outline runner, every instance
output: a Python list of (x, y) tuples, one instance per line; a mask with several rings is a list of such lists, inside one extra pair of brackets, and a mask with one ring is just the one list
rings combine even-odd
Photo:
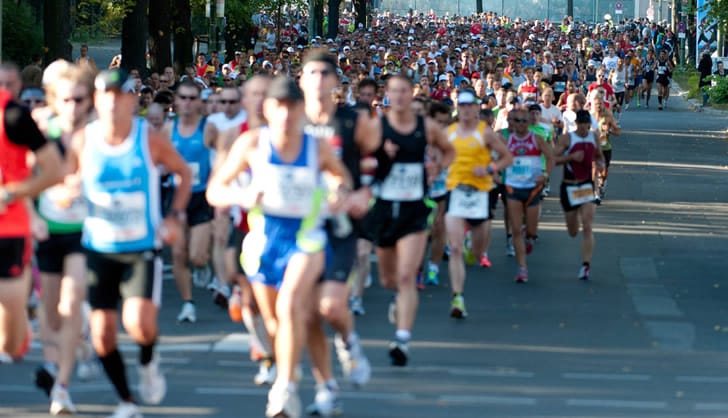
[(649, 103), (652, 93), (652, 87), (655, 77), (655, 71), (657, 63), (653, 49), (649, 49), (646, 57), (644, 61), (643, 72), (643, 83), (642, 90), (640, 94), (645, 94), (645, 107), (649, 109)]
[(673, 69), (672, 61), (669, 59), (667, 51), (664, 49), (660, 49), (659, 57), (656, 63), (656, 81), (658, 89), (658, 109), (661, 110), (666, 107), (670, 92), (669, 85), (670, 87), (670, 79)]
[[(3, 84), (0, 88), (0, 145), (0, 227), (0, 363), (7, 363), (21, 359), (29, 349), (32, 332), (29, 326), (26, 305), (31, 284), (30, 263), (32, 246), (31, 237), (31, 227), (28, 198), (35, 196), (43, 190), (62, 180), (63, 167), (61, 157), (56, 146), (45, 139), (33, 120), (28, 110), (14, 100), (12, 93)], [(28, 151), (34, 154), (37, 174), (33, 175), (26, 161)], [(10, 71), (6, 63), (0, 71)]]
[(592, 123), (592, 118), (587, 110), (577, 110), (575, 120), (577, 129), (560, 136), (554, 150), (556, 164), (564, 165), (564, 172), (560, 192), (561, 205), (565, 213), (568, 234), (572, 237), (576, 237), (581, 226), (583, 236), (581, 248), (582, 264), (577, 277), (581, 280), (588, 280), (590, 276), (590, 266), (594, 245), (592, 226), (595, 208), (594, 184), (592, 178), (592, 165), (596, 162), (598, 169), (603, 168), (604, 160), (601, 150), (597, 145), (594, 132), (590, 130)]
[[(39, 195), (37, 211), (40, 218), (36, 219), (35, 236), (37, 242), (36, 258), (41, 280), (41, 299), (43, 303), (42, 320), (39, 328), (42, 336), (44, 363), (35, 371), (35, 384), (51, 397), (50, 414), (56, 415), (77, 413), (68, 391), (68, 387), (75, 362), (84, 320), (82, 305), (86, 298), (85, 266), (86, 262), (81, 243), (81, 232), (84, 219), (87, 215), (86, 205), (82, 198), (73, 200), (68, 208), (60, 207), (54, 203), (54, 194), (61, 193), (66, 189), (62, 186), (55, 186)], [(54, 116), (43, 122), (45, 134), (64, 155), (70, 144), (72, 135), (84, 127), (92, 109), (93, 75), (79, 67), (68, 64), (57, 76), (52, 83), (47, 84), (49, 104)], [(80, 179), (67, 175), (65, 183), (72, 184)], [(95, 362), (91, 360), (89, 367), (99, 369)]]
[[(190, 170), (192, 178), (192, 192), (185, 214), (182, 234), (172, 247), (173, 272), (178, 291), (183, 302), (182, 308), (177, 317), (178, 322), (196, 322), (197, 317), (192, 295), (192, 284), (193, 280), (200, 285), (210, 273), (208, 264), (211, 244), (213, 210), (205, 199), (205, 193), (211, 170), (211, 160), (210, 151), (202, 137), (207, 120), (201, 116), (200, 87), (187, 79), (179, 84), (175, 97), (176, 118), (166, 124), (165, 130), (176, 150), (184, 159)], [(172, 185), (175, 194), (179, 192), (179, 185)]]
[(613, 135), (617, 136), (621, 134), (621, 130), (613, 116), (612, 112), (601, 103), (597, 101), (592, 104), (591, 112), (592, 118), (597, 120), (599, 125), (598, 137), (605, 163), (602, 170), (598, 170), (596, 166), (594, 168), (594, 177), (597, 191), (595, 203), (599, 206), (605, 197), (606, 192), (608, 172), (612, 154), (612, 149), (611, 138)]
[[(122, 323), (131, 337), (140, 347), (139, 364), (139, 394), (144, 403), (159, 404), (166, 394), (166, 381), (159, 369), (159, 358), (153, 354), (158, 332), (157, 316), (161, 299), (162, 261), (158, 254), (161, 247), (160, 239), (170, 246), (178, 238), (191, 188), (191, 174), (185, 162), (165, 136), (152, 131), (146, 122), (133, 116), (136, 97), (132, 92), (132, 80), (123, 69), (103, 71), (96, 77), (94, 98), (98, 119), (74, 136), (68, 155), (69, 172), (81, 177), (80, 189), (69, 186), (71, 197), (82, 193), (88, 204), (89, 216), (84, 220), (82, 243), (86, 250), (89, 299), (92, 310), (90, 323), (94, 347), (106, 372), (120, 399), (120, 403), (111, 418), (142, 417), (128, 384), (124, 363), (117, 346), (118, 302), (122, 300)], [(158, 165), (163, 165), (169, 172), (181, 177), (168, 217), (161, 221)]]
[[(442, 130), (434, 121), (416, 116), (411, 108), (413, 85), (409, 79), (401, 75), (394, 75), (387, 79), (386, 92), (391, 106), (383, 121), (383, 140), (390, 141), (399, 147), (391, 172), (384, 181), (368, 221), (373, 232), (378, 260), (379, 276), (383, 287), (397, 291), (390, 305), (389, 321), (396, 325), (395, 341), (390, 344), (389, 354), (394, 366), (406, 366), (408, 358), (408, 346), (416, 313), (418, 298), (415, 282), (418, 268), (422, 262), (427, 241), (426, 229), (429, 210), (423, 201), (427, 184), (435, 177), (440, 168), (448, 167), (454, 156), (454, 150), (447, 140)], [(425, 150), (428, 145), (439, 149), (443, 154), (438, 168), (431, 160), (426, 174), (425, 165)]]
[[(249, 215), (250, 230), (243, 244), (243, 267), (252, 284), (253, 290), (270, 335), (274, 336), (277, 370), (277, 378), (268, 395), (267, 416), (299, 417), (301, 413), (295, 374), (306, 339), (306, 317), (317, 281), (323, 273), (327, 240), (323, 225), (322, 207), (325, 196), (319, 184), (319, 173), (326, 170), (330, 190), (337, 190), (329, 196), (330, 210), (336, 211), (350, 188), (345, 168), (335, 156), (328, 144), (303, 132), (304, 110), (303, 96), (299, 87), (292, 81), (280, 76), (272, 81), (263, 104), (263, 112), (270, 126), (246, 132), (233, 146), (227, 158), (211, 180), (207, 194), (211, 203), (219, 207), (238, 205), (246, 209), (256, 207), (257, 213)], [(241, 189), (231, 184), (239, 175), (251, 169), (250, 185)]]
[[(520, 267), (514, 280), (518, 283), (524, 283), (528, 281), (528, 271), (526, 263), (526, 255), (531, 253), (534, 243), (538, 236), (538, 224), (540, 213), (541, 192), (548, 178), (548, 174), (553, 166), (553, 159), (551, 149), (542, 135), (534, 134), (528, 126), (540, 119), (540, 105), (533, 105), (528, 111), (521, 109), (512, 110), (509, 114), (509, 129), (502, 132), (506, 139), (508, 151), (513, 155), (513, 164), (506, 169), (505, 180), (508, 217), (514, 232), (513, 239), (516, 260)], [(542, 154), (545, 158), (546, 164), (545, 170), (541, 160)]]
[[(460, 92), (457, 98), (458, 122), (450, 125), (447, 131), (447, 138), (455, 151), (455, 157), (449, 167), (446, 185), (448, 192), (445, 220), (449, 249), (449, 271), (452, 293), (450, 316), (459, 320), (468, 316), (463, 296), (466, 276), (463, 244), (465, 240), (465, 229), (469, 225), (471, 236), (470, 254), (481, 255), (486, 249), (490, 230), (489, 193), (494, 185), (493, 176), (512, 163), (512, 156), (502, 141), (499, 140), (487, 123), (479, 120), (479, 102), (473, 91), (467, 89)], [(497, 162), (491, 157), (494, 150), (499, 156)], [(482, 261), (480, 266), (487, 266)]]

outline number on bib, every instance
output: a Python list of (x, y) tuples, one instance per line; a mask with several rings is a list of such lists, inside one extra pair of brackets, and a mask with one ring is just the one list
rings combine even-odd
[(424, 181), (424, 167), (422, 163), (395, 163), (392, 168), (391, 171), (383, 183), (380, 191), (382, 200), (397, 201), (417, 201), (423, 199), (424, 195), (423, 187)]
[(513, 163), (507, 170), (506, 176), (507, 178), (517, 182), (526, 182), (531, 180), (532, 174), (531, 166), (531, 162), (529, 158), (519, 157), (515, 157)]
[(120, 243), (140, 240), (145, 238), (148, 234), (146, 210), (147, 204), (144, 192), (120, 192), (112, 194), (100, 193), (89, 196), (91, 203), (94, 207), (92, 217), (87, 218), (87, 227), (110, 241)]
[(594, 192), (592, 184), (586, 183), (588, 184), (567, 186), (566, 191), (568, 198), (569, 204), (572, 206), (578, 206), (595, 200)]
[(489, 201), (489, 193), (484, 191), (470, 190), (465, 190), (461, 188), (456, 188), (451, 191), (449, 201), (447, 214), (453, 217), (467, 219), (483, 219), (487, 217)]

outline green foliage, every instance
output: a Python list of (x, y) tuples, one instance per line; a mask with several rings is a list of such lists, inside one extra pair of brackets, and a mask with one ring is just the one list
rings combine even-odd
[(30, 5), (23, 1), (19, 2), (11, 1), (4, 1), (2, 4), (2, 12), (3, 16), (12, 16), (12, 23), (7, 18), (3, 25), (2, 40), (3, 61), (12, 61), (16, 63), (21, 67), (30, 63), (31, 57), (34, 53), (43, 54), (43, 41), (42, 34), (38, 29)]
[(707, 15), (711, 18), (717, 21), (719, 28), (726, 28), (728, 25), (728, 2), (724, 1), (714, 0), (707, 0), (703, 8), (708, 10)]
[(706, 86), (707, 91), (709, 99), (712, 103), (721, 104), (728, 103), (728, 77), (717, 76), (713, 75), (708, 78), (711, 82), (711, 86)]
[(134, 0), (78, 0), (76, 8), (71, 10), (74, 30), (72, 36), (76, 41), (85, 41), (102, 37), (112, 37), (121, 35), (122, 21), (128, 10), (132, 8), (134, 4)]
[(687, 91), (687, 97), (690, 99), (697, 99), (701, 97), (700, 90), (698, 86), (700, 76), (696, 69), (689, 65), (685, 66), (681, 66), (677, 67), (673, 74), (673, 79), (683, 90)]

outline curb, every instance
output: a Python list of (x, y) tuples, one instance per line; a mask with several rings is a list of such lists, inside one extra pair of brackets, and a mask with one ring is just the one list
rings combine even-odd
[(697, 113), (704, 112), (717, 115), (726, 113), (726, 110), (721, 110), (715, 109), (711, 107), (706, 107), (702, 106), (702, 100), (696, 99), (687, 99), (687, 92), (680, 87), (678, 83), (674, 82), (670, 86), (671, 90), (671, 94), (683, 97), (687, 104), (690, 110)]

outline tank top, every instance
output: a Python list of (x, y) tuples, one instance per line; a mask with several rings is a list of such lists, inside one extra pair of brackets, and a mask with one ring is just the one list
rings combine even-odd
[(412, 132), (406, 133), (401, 133), (395, 130), (390, 124), (386, 115), (382, 120), (382, 129), (383, 139), (391, 141), (399, 147), (398, 151), (393, 161), (393, 165), (390, 172), (382, 183), (379, 193), (379, 200), (398, 202), (410, 202), (424, 200), (427, 183), (424, 167), (425, 154), (427, 143), (424, 118), (417, 115), (416, 126)]
[[(62, 234), (77, 233), (82, 231), (84, 219), (87, 217), (88, 212), (85, 200), (81, 197), (72, 200), (69, 207), (62, 207), (55, 203), (58, 199), (54, 197), (59, 193), (64, 193), (63, 186), (57, 185), (49, 188), (39, 194), (37, 206), (38, 214), (46, 221), (49, 233), (54, 234)], [(65, 155), (65, 147), (62, 142), (62, 137), (63, 133), (58, 122), (58, 118), (54, 116), (48, 121), (47, 130), (47, 137), (58, 145), (61, 155)]]
[(176, 149), (186, 162), (191, 172), (191, 184), (193, 193), (202, 192), (206, 190), (211, 170), (211, 158), (210, 149), (204, 144), (204, 129), (206, 122), (206, 118), (201, 118), (197, 129), (191, 136), (185, 137), (180, 134), (178, 129), (179, 119), (175, 119), (173, 123), (171, 140)]
[(517, 188), (532, 188), (536, 186), (535, 180), (543, 173), (541, 161), (541, 152), (534, 133), (530, 132), (523, 138), (519, 138), (516, 134), (505, 131), (507, 147), (513, 156), (513, 164), (506, 169), (505, 180), (505, 185)]
[(594, 132), (590, 130), (585, 138), (580, 136), (575, 131), (569, 133), (570, 139), (570, 143), (568, 148), (565, 152), (566, 155), (572, 154), (578, 151), (584, 151), (584, 156), (581, 162), (570, 161), (564, 165), (563, 180), (580, 182), (592, 179), (592, 169), (593, 161), (596, 151), (596, 142)]
[(524, 103), (538, 103), (538, 91), (539, 93), (538, 87), (531, 85), (524, 85), (521, 89), (521, 95)]
[(662, 77), (664, 78), (668, 77), (669, 68), (668, 65), (667, 60), (664, 61), (658, 60), (657, 67), (657, 73), (658, 77)]
[(458, 136), (457, 128), (459, 124), (451, 124), (447, 130), (448, 139), (455, 151), (455, 157), (448, 170), (448, 174), (446, 182), (447, 189), (451, 191), (459, 185), (465, 185), (470, 186), (480, 191), (490, 191), (493, 187), (493, 181), (491, 176), (479, 177), (474, 175), (473, 170), (478, 166), (485, 166), (489, 165), (492, 159), (490, 148), (487, 146), (484, 135), (485, 129), (488, 125), (483, 121), (479, 121), (475, 130), (469, 136)]
[(161, 221), (159, 173), (151, 158), (148, 135), (148, 123), (135, 117), (128, 137), (120, 145), (109, 145), (103, 139), (103, 132), (98, 121), (87, 125), (85, 133), (86, 139), (82, 155), (83, 176), (82, 181), (83, 193), (87, 201), (89, 213), (83, 224), (82, 244), (87, 248), (101, 253), (118, 253), (146, 251), (160, 248), (157, 230)]
[[(5, 110), (7, 105), (12, 99), (10, 93), (5, 90), (0, 89), (0, 156), (0, 185), (24, 181), (32, 174), (26, 160), (28, 148), (14, 143), (8, 138), (5, 129)], [(4, 211), (0, 212), (0, 237), (25, 237), (31, 235), (30, 218), (24, 199), (18, 199), (6, 206)]]
[(625, 91), (626, 87), (626, 83), (627, 77), (626, 68), (625, 67), (620, 71), (617, 69), (615, 69), (610, 80), (612, 84), (615, 93), (621, 93)]

